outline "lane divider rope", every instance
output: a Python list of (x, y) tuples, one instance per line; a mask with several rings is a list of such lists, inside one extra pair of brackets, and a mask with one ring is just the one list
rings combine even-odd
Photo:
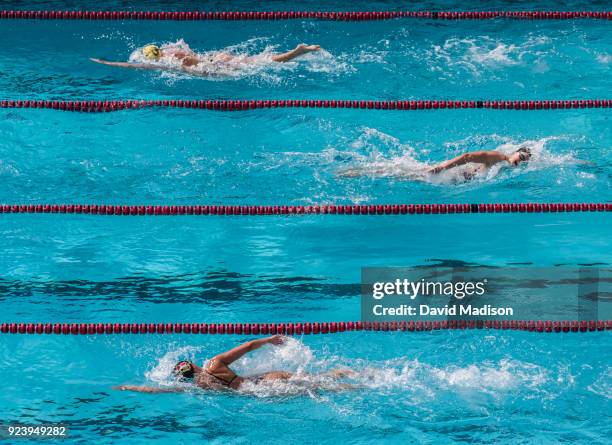
[(419, 204), (388, 204), (304, 205), (157, 205), (116, 205), (94, 204), (0, 204), (0, 214), (41, 214), (45, 213), (132, 216), (204, 215), (311, 215), (315, 214), (330, 215), (379, 215), (446, 214), (505, 213), (543, 213), (576, 212), (612, 212), (612, 202), (570, 203), (528, 203)]
[(370, 322), (353, 321), (345, 322), (263, 323), (1, 323), (0, 333), (9, 334), (66, 334), (83, 335), (106, 334), (156, 334), (173, 333), (196, 334), (236, 334), (240, 335), (279, 334), (291, 335), (339, 333), (349, 331), (404, 331), (411, 332), (418, 331), (483, 329), (490, 330), (511, 330), (554, 333), (612, 331), (612, 320), (594, 321), (578, 321), (574, 320), (558, 321), (540, 321), (528, 320), (514, 321), (453, 320), (449, 321), (432, 321)]
[(502, 110), (547, 110), (589, 108), (612, 108), (612, 99), (549, 100), (394, 100), (384, 101), (362, 100), (290, 100), (99, 100), (95, 101), (65, 100), (0, 100), (0, 108), (21, 108), (48, 109), (77, 112), (107, 112), (133, 109), (154, 108), (185, 108), (224, 111), (239, 111), (276, 108), (310, 108), (400, 110), (424, 110), (469, 109), (480, 108)]
[(339, 21), (361, 21), (384, 20), (402, 18), (455, 20), (474, 19), (493, 19), (546, 20), (585, 19), (603, 19), (612, 20), (612, 11), (480, 11), (106, 11), (28, 10), (1, 10), (0, 19), (91, 20), (180, 20), (184, 21), (205, 20), (276, 20), (299, 19), (313, 19)]

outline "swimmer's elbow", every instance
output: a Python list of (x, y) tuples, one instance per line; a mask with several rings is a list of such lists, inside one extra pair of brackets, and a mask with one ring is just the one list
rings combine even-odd
[(438, 173), (444, 170), (450, 169), (457, 166), (472, 162), (472, 153), (465, 153), (463, 154), (443, 163), (436, 166), (431, 169), (429, 173)]
[(462, 159), (461, 164), (472, 163), (485, 163), (489, 162), (493, 158), (497, 159), (497, 152), (481, 151), (474, 152), (466, 153), (461, 156)]
[(460, 158), (461, 164), (470, 163), (470, 162), (474, 162), (478, 156), (478, 153), (464, 153), (464, 154), (460, 156)]

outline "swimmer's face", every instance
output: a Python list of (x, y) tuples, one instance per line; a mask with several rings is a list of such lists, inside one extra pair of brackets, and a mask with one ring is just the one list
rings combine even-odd
[(517, 151), (509, 156), (508, 159), (509, 163), (514, 166), (518, 166), (521, 162), (527, 162), (530, 158), (531, 156), (529, 152), (519, 151)]

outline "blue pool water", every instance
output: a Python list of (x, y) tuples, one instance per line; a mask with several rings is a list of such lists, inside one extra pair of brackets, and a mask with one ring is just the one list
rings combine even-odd
[[(20, 423), (64, 422), (77, 442), (131, 443), (203, 441), (213, 443), (347, 442), (354, 443), (607, 443), (611, 434), (612, 375), (609, 334), (559, 335), (479, 331), (408, 334), (362, 333), (296, 338), (280, 349), (262, 349), (238, 364), (237, 370), (250, 374), (279, 368), (312, 373), (346, 365), (357, 370), (360, 389), (348, 392), (312, 391), (295, 383), (258, 389), (248, 394), (212, 394), (148, 395), (111, 391), (115, 384), (168, 384), (171, 365), (181, 356), (202, 361), (248, 337), (174, 335), (93, 337), (1, 336), (0, 347), (1, 378), (0, 420)], [(230, 113), (162, 109), (96, 114), (0, 109), (0, 202), (93, 202), (139, 204), (270, 204), (444, 202), (581, 201), (610, 202), (612, 180), (610, 111), (603, 109), (522, 112), (474, 110), (434, 112), (278, 109)], [(79, 215), (3, 215), (0, 219), (0, 321), (123, 322), (232, 322), (358, 320), (360, 267), (466, 264), (497, 266), (520, 263), (536, 266), (611, 264), (609, 214), (588, 214), (484, 215), (421, 217), (205, 217), (120, 218)], [(449, 22), (397, 20), (362, 24), (298, 20), (278, 22), (117, 22), (1, 21), (4, 50), (0, 51), (0, 99), (266, 99), (592, 99), (609, 97), (612, 46), (608, 21), (483, 21)], [(302, 42), (322, 44), (324, 51), (285, 65), (261, 66), (223, 78), (208, 79), (180, 74), (124, 70), (93, 64), (89, 56), (123, 61), (146, 43), (176, 42), (182, 39), (198, 52), (230, 47), (235, 53), (287, 50)], [(466, 184), (453, 177), (419, 180), (396, 176), (474, 149), (512, 150), (526, 143), (535, 155), (528, 166), (494, 172)], [(219, 9), (221, 2), (141, 2), (135, 9)], [(347, 9), (342, 3), (271, 2), (267, 9)], [(604, 2), (565, 1), (558, 9), (605, 10)], [(342, 178), (347, 169), (379, 170), (381, 177)], [(454, 9), (450, 2), (410, 4), (411, 9)], [(397, 3), (377, 1), (353, 9), (401, 9)], [(125, 9), (123, 2), (101, 1), (90, 8)], [(236, 1), (232, 10), (262, 9), (257, 2)], [(66, 9), (74, 4), (47, 0), (36, 7)], [(489, 2), (486, 9), (518, 9), (513, 2)], [(521, 2), (520, 9), (549, 9), (545, 2)], [(33, 9), (27, 2), (12, 2), (14, 8)]]

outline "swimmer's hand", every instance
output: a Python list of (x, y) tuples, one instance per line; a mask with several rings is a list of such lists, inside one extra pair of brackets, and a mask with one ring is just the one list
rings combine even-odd
[(427, 171), (427, 173), (431, 174), (435, 174), (439, 173), (444, 170), (444, 167), (442, 166), (436, 166), (429, 168)]
[(297, 46), (296, 49), (297, 50), (303, 53), (319, 51), (321, 50), (321, 46), (319, 45), (307, 45), (302, 43)]
[(285, 343), (285, 337), (281, 335), (274, 335), (276, 336), (272, 336), (266, 339), (266, 343), (267, 343), (278, 346), (279, 345), (281, 345)]

